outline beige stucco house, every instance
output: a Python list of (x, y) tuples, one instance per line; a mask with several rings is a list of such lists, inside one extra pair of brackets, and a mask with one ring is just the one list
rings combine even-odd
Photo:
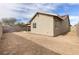
[(70, 29), (70, 25), (69, 16), (67, 15), (61, 16), (49, 14), (47, 13), (37, 12), (33, 17), (30, 22), (31, 24), (31, 33), (41, 34), (51, 36), (55, 36), (68, 32)]

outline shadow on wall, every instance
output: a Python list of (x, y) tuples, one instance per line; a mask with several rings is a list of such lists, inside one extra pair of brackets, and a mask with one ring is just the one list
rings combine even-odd
[(66, 32), (62, 33), (61, 33), (58, 35), (53, 36), (56, 37), (60, 35), (64, 36), (68, 34), (71, 30), (71, 25), (70, 27)]
[(0, 54), (3, 55), (60, 55), (60, 54), (50, 50), (44, 47), (39, 45), (36, 43), (31, 41), (26, 38), (26, 39), (22, 37), (15, 34), (7, 33), (5, 35), (4, 33), (3, 39), (0, 43)]
[(67, 32), (60, 34), (62, 35), (66, 35), (71, 31), (70, 28)]

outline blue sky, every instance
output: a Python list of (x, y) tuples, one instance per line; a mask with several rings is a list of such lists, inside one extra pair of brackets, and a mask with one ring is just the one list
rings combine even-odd
[(18, 22), (22, 22), (27, 23), (37, 11), (41, 11), (54, 14), (63, 15), (68, 14), (70, 18), (70, 21), (71, 25), (74, 25), (78, 23), (79, 21), (79, 4), (75, 3), (1, 3), (0, 6), (0, 18), (2, 18), (6, 17), (4, 18), (8, 17), (6, 18), (12, 17), (16, 18)]

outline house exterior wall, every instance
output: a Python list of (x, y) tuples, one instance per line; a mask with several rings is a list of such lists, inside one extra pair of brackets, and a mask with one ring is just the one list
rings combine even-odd
[[(62, 17), (62, 19), (56, 16), (51, 16), (43, 14), (37, 14), (33, 20), (32, 19), (31, 26), (31, 33), (42, 34), (51, 36), (55, 36), (59, 35), (64, 34), (70, 31), (70, 27), (69, 18), (66, 16), (65, 15), (63, 19)], [(33, 28), (33, 24), (36, 23), (36, 27), (35, 25), (36, 28)]]
[[(53, 29), (54, 28), (53, 26), (54, 22), (53, 24), (53, 18), (54, 17), (50, 16), (40, 14), (36, 16), (31, 23), (31, 31), (32, 33), (41, 34), (52, 36), (54, 36), (54, 32)], [(33, 23), (36, 23), (36, 28), (33, 28)]]
[(56, 36), (62, 33), (63, 30), (61, 29), (63, 29), (62, 24), (62, 20), (57, 19), (59, 18), (54, 18), (54, 36)]
[(64, 19), (62, 23), (63, 25), (62, 24), (63, 30), (62, 28), (63, 32), (64, 33), (71, 31), (70, 30), (70, 25), (68, 17), (67, 19)]
[(67, 18), (60, 21), (56, 21), (57, 18), (54, 18), (54, 36), (56, 36), (60, 34), (64, 34), (70, 31), (70, 26), (69, 19), (66, 17)]

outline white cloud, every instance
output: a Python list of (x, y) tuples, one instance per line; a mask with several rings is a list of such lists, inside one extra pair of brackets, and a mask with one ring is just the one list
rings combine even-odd
[(79, 5), (79, 3), (67, 3), (70, 5)]
[[(63, 5), (58, 3), (59, 4), (54, 4), (48, 3), (50, 4), (42, 3), (44, 4), (37, 3), (39, 4), (35, 3), (36, 4), (32, 3), (24, 3), (26, 4), (22, 3), (3, 3), (1, 4), (0, 5), (0, 18), (5, 17), (10, 17), (23, 18), (23, 17), (28, 19), (32, 19), (31, 18), (34, 14), (35, 12), (39, 11), (50, 12), (50, 10), (55, 10), (61, 5)], [(79, 16), (70, 16), (70, 19), (71, 25), (74, 25), (78, 23), (79, 21)], [(71, 5), (73, 5), (72, 3)]]
[(16, 6), (15, 4), (10, 4), (6, 3), (8, 4), (2, 3), (0, 5), (0, 18), (5, 17), (11, 17), (15, 14), (10, 10)]
[(32, 3), (30, 4), (26, 3), (28, 4), (17, 4), (19, 5), (15, 8), (18, 10), (19, 14), (21, 10), (25, 12), (21, 14), (24, 16), (30, 18), (34, 15), (35, 12), (40, 11), (46, 12), (50, 12), (50, 10), (55, 10), (59, 5), (63, 5), (61, 4), (54, 4), (48, 3), (50, 4), (42, 3), (44, 4), (37, 3), (39, 4), (35, 3), (36, 4)]
[(34, 14), (35, 13), (38, 11), (49, 12), (51, 11), (49, 10), (54, 10), (60, 5), (62, 4), (53, 4), (49, 3), (49, 4), (44, 3), (46, 4), (42, 3), (44, 4), (37, 3), (39, 4), (35, 3), (36, 4), (32, 3), (29, 3), (31, 4), (27, 3), (26, 4), (20, 3), (22, 4), (17, 4), (15, 5), (17, 6), (13, 7), (12, 12), (15, 13), (16, 18), (17, 17), (22, 17), (31, 18)]
[(70, 21), (71, 25), (75, 25), (75, 24), (79, 23), (79, 16), (70, 16)]
[(0, 6), (0, 18), (5, 17), (19, 17), (23, 16), (21, 17), (31, 18), (35, 12), (40, 11), (40, 10), (46, 12), (50, 12), (50, 10), (54, 10), (60, 5), (62, 4), (54, 4), (48, 3), (50, 4), (42, 3), (44, 4), (36, 3), (24, 3), (26, 4), (22, 3), (1, 3)]

